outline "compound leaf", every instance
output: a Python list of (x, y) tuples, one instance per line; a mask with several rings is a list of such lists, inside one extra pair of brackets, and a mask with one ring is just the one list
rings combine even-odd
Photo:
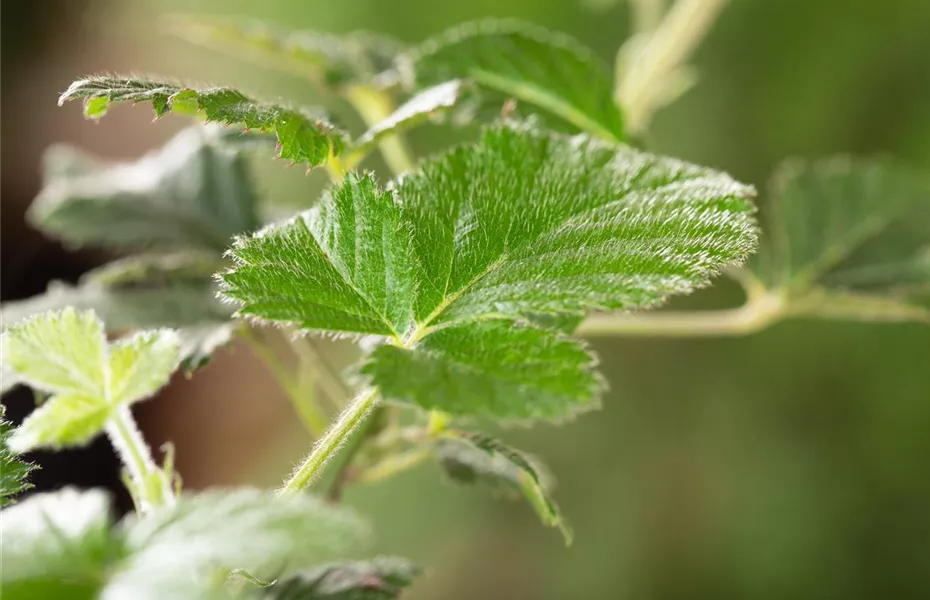
[[(463, 389), (450, 395), (443, 410), (490, 414), (500, 418), (559, 417), (571, 415), (569, 404), (592, 407), (599, 387), (589, 369), (593, 361), (580, 346), (543, 329), (514, 327), (514, 322), (544, 322), (543, 315), (556, 315), (556, 324), (591, 310), (644, 308), (703, 285), (724, 265), (740, 262), (755, 244), (755, 229), (751, 214), (752, 189), (714, 171), (596, 141), (585, 135), (570, 138), (515, 124), (491, 128), (477, 145), (463, 147), (424, 162), (419, 171), (403, 177), (391, 191), (381, 192), (368, 176), (351, 175), (325, 197), (319, 207), (236, 242), (230, 253), (236, 266), (222, 277), (225, 295), (241, 304), (240, 313), (270, 321), (292, 323), (304, 329), (388, 336), (397, 347), (380, 349), (363, 368), (394, 396), (439, 407), (440, 399), (425, 399), (430, 388)], [(494, 357), (513, 367), (508, 374), (533, 373), (539, 362), (566, 361), (580, 371), (560, 382), (545, 376), (538, 382), (509, 379), (485, 356), (497, 346), (511, 350), (512, 355)], [(395, 366), (414, 363), (445, 379), (414, 381), (417, 372), (377, 364), (381, 359)], [(479, 405), (477, 395), (464, 390), (473, 384), (490, 393)]]
[(262, 598), (266, 600), (391, 600), (399, 597), (403, 590), (410, 585), (421, 572), (420, 568), (405, 559), (394, 557), (377, 557), (370, 560), (345, 563), (335, 563), (323, 565), (302, 572), (290, 579), (279, 582), (270, 587)]
[(166, 383), (179, 362), (177, 335), (169, 330), (146, 332), (108, 346), (102, 324), (93, 311), (80, 312), (71, 307), (58, 312), (43, 313), (11, 326), (3, 334), (3, 362), (25, 383), (52, 396), (26, 418), (9, 440), (9, 447), (18, 453), (41, 447), (58, 447), (84, 444), (101, 431), (116, 409), (149, 396)]
[(438, 84), (422, 91), (403, 104), (386, 119), (372, 127), (354, 143), (353, 153), (363, 153), (378, 144), (383, 137), (404, 131), (434, 116), (438, 113), (451, 109), (460, 103), (466, 92), (466, 85), (459, 79)]
[(379, 346), (370, 356), (361, 371), (379, 388), (385, 397), (414, 403), (426, 409), (433, 409), (456, 415), (476, 414), (501, 419), (543, 419), (556, 420), (568, 417), (579, 411), (595, 408), (603, 383), (592, 370), (596, 362), (581, 343), (550, 330), (514, 324), (510, 321), (497, 320), (438, 329), (411, 350), (388, 345)]
[[(193, 249), (220, 252), (227, 247), (233, 235), (257, 229), (256, 198), (245, 155), (237, 145), (223, 141), (220, 131), (211, 127), (185, 129), (159, 150), (134, 162), (111, 165), (100, 164), (65, 148), (54, 149), (46, 158), (46, 185), (29, 210), (30, 221), (38, 228), (73, 245), (88, 245), (112, 248)], [(72, 166), (79, 162), (83, 165), (79, 168)]]
[(0, 590), (4, 599), (15, 600), (21, 599), (40, 600), (62, 598), (90, 600), (97, 597), (105, 579), (106, 569), (121, 552), (120, 544), (110, 536), (111, 520), (107, 495), (101, 490), (78, 491), (72, 487), (53, 492), (34, 495), (4, 510), (0, 525), (3, 544), (3, 568), (0, 572)]
[(930, 321), (930, 311), (921, 305), (920, 298), (930, 287), (930, 177), (888, 162), (835, 158), (813, 163), (788, 162), (775, 177), (767, 216), (769, 242), (752, 264), (753, 271), (763, 283), (794, 300), (799, 310), (830, 316), (854, 316), (858, 314), (878, 319)]
[(399, 59), (399, 70), (409, 79), (414, 79), (417, 87), (426, 87), (453, 79), (469, 79), (482, 87), (536, 106), (582, 130), (609, 141), (622, 141), (625, 136), (622, 116), (613, 99), (613, 86), (609, 70), (593, 53), (570, 37), (517, 21), (498, 21), (490, 20), (456, 27), (416, 47)]
[(103, 598), (183, 598), (198, 599), (217, 581), (216, 574), (241, 569), (258, 579), (269, 581), (322, 562), (344, 558), (358, 547), (367, 535), (367, 528), (350, 510), (333, 507), (310, 495), (299, 495), (277, 498), (270, 494), (250, 489), (211, 491), (182, 499), (177, 505), (138, 519), (132, 518), (122, 525), (122, 535), (129, 556), (109, 582)]
[(356, 83), (371, 83), (392, 65), (394, 59), (402, 50), (402, 44), (392, 37), (360, 31), (337, 36), (308, 30), (286, 30), (261, 21), (184, 15), (177, 15), (168, 20), (169, 31), (187, 41), (204, 47), (225, 51), (239, 51), (272, 67), (287, 70), (309, 79), (322, 86), (335, 87)]
[(27, 480), (28, 474), (37, 467), (30, 463), (25, 463), (18, 459), (8, 445), (8, 439), (11, 433), (10, 423), (5, 420), (5, 406), (0, 404), (0, 508), (5, 507), (15, 502), (13, 497), (33, 487)]
[(106, 113), (111, 103), (150, 101), (158, 118), (172, 111), (188, 115), (202, 114), (208, 122), (217, 122), (228, 125), (241, 124), (247, 130), (271, 131), (277, 136), (279, 147), (278, 156), (299, 163), (307, 163), (310, 168), (324, 164), (330, 155), (338, 155), (343, 151), (345, 144), (344, 134), (322, 118), (307, 113), (277, 105), (258, 102), (249, 98), (240, 92), (229, 88), (208, 88), (199, 90), (171, 83), (128, 77), (104, 76), (92, 76), (74, 82), (60, 97), (59, 104), (75, 99), (83, 99), (87, 118), (98, 119)]
[(559, 528), (568, 544), (572, 542), (572, 533), (549, 493), (552, 484), (538, 465), (522, 453), (485, 434), (461, 431), (449, 431), (437, 442), (436, 457), (440, 465), (453, 481), (464, 484), (483, 483), (506, 492), (516, 492), (524, 496), (546, 526)]

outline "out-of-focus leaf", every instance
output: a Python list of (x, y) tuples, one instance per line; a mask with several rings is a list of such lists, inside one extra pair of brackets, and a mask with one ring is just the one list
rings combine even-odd
[(241, 124), (247, 129), (275, 132), (279, 144), (279, 156), (297, 163), (305, 163), (311, 168), (325, 163), (329, 156), (341, 154), (345, 146), (345, 134), (319, 116), (278, 105), (258, 102), (233, 89), (221, 88), (194, 89), (177, 84), (129, 77), (103, 76), (92, 76), (74, 82), (60, 97), (59, 104), (75, 99), (84, 99), (85, 115), (95, 120), (106, 114), (110, 104), (122, 102), (151, 102), (157, 118), (171, 111), (187, 115), (202, 115), (209, 122), (217, 122), (229, 125)]
[(346, 563), (335, 563), (322, 565), (300, 573), (294, 577), (277, 583), (270, 587), (262, 598), (266, 600), (391, 600), (399, 598), (404, 589), (420, 574), (420, 569), (408, 560), (394, 557), (379, 557), (371, 560)]
[(813, 163), (788, 162), (775, 177), (767, 213), (767, 236), (760, 253), (752, 262), (752, 270), (763, 284), (786, 297), (789, 308), (805, 313), (846, 318), (930, 321), (930, 311), (919, 299), (930, 287), (930, 176), (883, 161), (870, 161), (836, 158)]
[(453, 481), (463, 484), (483, 483), (494, 489), (509, 493), (517, 493), (523, 495), (546, 526), (559, 528), (568, 544), (572, 542), (572, 533), (555, 503), (549, 495), (551, 484), (545, 472), (532, 460), (520, 452), (485, 434), (460, 431), (448, 431), (436, 444), (436, 458), (439, 464)]
[(388, 36), (359, 31), (337, 36), (308, 30), (286, 30), (261, 21), (186, 15), (180, 15), (169, 18), (167, 25), (169, 31), (192, 43), (217, 50), (243, 53), (272, 67), (286, 70), (310, 79), (319, 85), (336, 87), (353, 83), (371, 83), (392, 65), (393, 61), (403, 48), (400, 42)]
[[(29, 218), (36, 227), (70, 244), (120, 248), (150, 248), (159, 250), (194, 249), (223, 252), (234, 235), (257, 229), (256, 198), (245, 155), (238, 146), (221, 141), (218, 129), (191, 128), (181, 132), (161, 149), (134, 162), (106, 165), (84, 157), (74, 158), (74, 152), (60, 148), (50, 154), (46, 162), (46, 185), (30, 209)], [(64, 161), (84, 163), (79, 168), (64, 165)]]
[(609, 69), (589, 50), (573, 39), (526, 23), (490, 20), (458, 26), (416, 47), (399, 59), (399, 68), (404, 78), (413, 82), (418, 87), (427, 87), (453, 79), (469, 79), (482, 87), (536, 106), (560, 118), (581, 130), (608, 141), (621, 141), (625, 138), (622, 116), (613, 99), (613, 85)]

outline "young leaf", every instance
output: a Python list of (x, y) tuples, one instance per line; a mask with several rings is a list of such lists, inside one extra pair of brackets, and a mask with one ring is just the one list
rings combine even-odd
[[(323, 199), (321, 205), (287, 222), (238, 240), (230, 252), (236, 267), (222, 276), (227, 296), (242, 303), (241, 313), (266, 320), (296, 324), (304, 329), (387, 336), (409, 353), (389, 348), (377, 352), (364, 370), (405, 399), (427, 404), (412, 393), (431, 388), (452, 389), (480, 383), (483, 390), (497, 390), (478, 405), (478, 395), (453, 395), (452, 412), (493, 414), (501, 418), (571, 415), (570, 405), (593, 407), (598, 384), (586, 368), (593, 363), (580, 347), (542, 330), (512, 327), (512, 322), (603, 309), (633, 309), (655, 305), (668, 296), (702, 286), (723, 266), (741, 261), (755, 243), (750, 189), (717, 172), (581, 137), (569, 138), (513, 124), (490, 129), (478, 145), (461, 148), (422, 163), (420, 171), (405, 176), (392, 192), (380, 192), (368, 176), (350, 176)], [(520, 373), (536, 374), (539, 362), (552, 362), (554, 355), (581, 369), (581, 375), (539, 382), (519, 380)], [(412, 371), (392, 372), (376, 361), (427, 366), (432, 373), (457, 377), (456, 381), (401, 381), (420, 376)], [(500, 380), (484, 357), (492, 345), (510, 349), (506, 364), (526, 363)], [(506, 402), (491, 401), (505, 393), (516, 394)], [(476, 324), (487, 320), (506, 320), (501, 324)]]
[(0, 571), (0, 595), (7, 600), (39, 600), (63, 598), (91, 600), (97, 598), (105, 580), (107, 569), (122, 552), (121, 544), (110, 536), (109, 500), (104, 492), (99, 490), (79, 491), (73, 488), (65, 488), (56, 492), (34, 495), (4, 510), (0, 519), (0, 537), (3, 543), (3, 567)]
[(209, 277), (218, 268), (216, 258), (198, 254), (182, 253), (159, 256), (141, 255), (113, 262), (85, 275), (77, 286), (56, 282), (51, 284), (45, 294), (25, 300), (5, 303), (0, 311), (0, 320), (8, 326), (34, 315), (71, 306), (79, 310), (94, 310), (105, 323), (108, 334), (119, 334), (134, 330), (157, 328), (174, 328), (178, 330), (180, 352), (186, 370), (190, 371), (206, 363), (217, 349), (230, 341), (238, 324), (231, 321), (232, 310), (215, 298), (216, 287)]
[[(237, 147), (222, 140), (216, 128), (183, 130), (161, 149), (134, 162), (111, 165), (101, 164), (84, 157), (66, 159), (67, 150), (58, 149), (46, 160), (46, 185), (29, 210), (29, 220), (38, 228), (73, 245), (88, 245), (113, 248), (194, 249), (220, 252), (227, 247), (232, 236), (257, 229), (256, 198), (245, 155)], [(62, 162), (77, 160), (85, 163), (80, 170), (62, 168)]]
[(753, 271), (764, 284), (785, 295), (798, 311), (825, 315), (854, 316), (858, 313), (873, 318), (930, 320), (930, 310), (921, 305), (920, 297), (930, 286), (930, 177), (886, 162), (837, 158), (811, 164), (795, 162), (786, 164), (775, 178), (769, 206), (767, 243), (753, 264)]
[(378, 144), (383, 137), (407, 130), (443, 111), (453, 108), (461, 101), (466, 91), (466, 86), (462, 81), (454, 80), (438, 84), (419, 93), (399, 107), (391, 116), (371, 128), (356, 141), (352, 153), (364, 153)]
[(275, 132), (279, 144), (278, 156), (299, 163), (307, 163), (310, 168), (324, 164), (330, 155), (339, 155), (345, 147), (344, 134), (329, 123), (317, 116), (278, 105), (261, 103), (251, 99), (240, 92), (229, 88), (193, 89), (176, 84), (128, 77), (92, 76), (74, 82), (60, 97), (59, 104), (75, 99), (83, 99), (87, 118), (98, 119), (104, 115), (111, 103), (151, 101), (157, 118), (171, 111), (187, 115), (202, 114), (208, 122), (217, 122), (228, 125), (241, 124), (248, 130), (252, 129)]
[(485, 434), (452, 430), (437, 443), (436, 456), (440, 465), (454, 482), (466, 484), (484, 483), (493, 488), (522, 494), (530, 504), (546, 526), (559, 528), (568, 544), (572, 542), (572, 533), (556, 505), (549, 495), (550, 484), (536, 465), (520, 452)]
[(10, 435), (10, 423), (5, 420), (5, 406), (0, 405), (0, 508), (5, 507), (16, 501), (12, 498), (33, 487), (27, 480), (29, 473), (35, 469), (35, 465), (20, 461), (10, 449), (8, 445), (8, 439)]
[(358, 547), (367, 535), (367, 528), (351, 511), (330, 506), (310, 495), (297, 495), (281, 498), (257, 490), (240, 489), (224, 491), (211, 491), (183, 499), (175, 506), (139, 519), (131, 518), (122, 525), (122, 535), (129, 556), (108, 583), (105, 598), (199, 598), (217, 579), (216, 574), (241, 569), (258, 579), (270, 581), (322, 562), (344, 558)]
[(191, 43), (223, 51), (239, 51), (272, 67), (287, 70), (309, 78), (320, 86), (335, 87), (351, 84), (371, 82), (378, 75), (390, 68), (394, 59), (402, 50), (402, 44), (393, 38), (360, 31), (338, 36), (307, 30), (287, 31), (259, 21), (184, 15), (171, 17), (168, 22), (169, 31)]
[(322, 565), (300, 573), (291, 579), (279, 582), (270, 587), (262, 598), (266, 600), (391, 600), (399, 598), (404, 588), (408, 587), (421, 571), (417, 566), (405, 559), (393, 557), (378, 557), (371, 560), (346, 563), (335, 563)]
[(117, 409), (148, 397), (165, 384), (179, 362), (177, 336), (170, 330), (146, 332), (108, 346), (103, 327), (93, 311), (81, 312), (66, 307), (63, 311), (38, 315), (9, 327), (2, 337), (3, 360), (24, 382), (37, 389), (53, 395), (30, 415), (9, 439), (9, 447), (18, 453), (41, 447), (58, 447), (84, 444), (100, 432)]
[(581, 130), (608, 141), (621, 141), (625, 138), (622, 116), (613, 99), (613, 85), (608, 68), (589, 50), (567, 36), (550, 32), (538, 27), (514, 21), (485, 21), (456, 27), (422, 44), (399, 58), (399, 70), (408, 79), (414, 79), (417, 87), (426, 87), (453, 79), (469, 79), (482, 87), (536, 106), (560, 118)]

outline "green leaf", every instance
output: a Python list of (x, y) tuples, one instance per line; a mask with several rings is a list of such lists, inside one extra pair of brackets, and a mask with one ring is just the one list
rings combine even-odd
[(5, 406), (0, 404), (0, 507), (5, 507), (15, 502), (14, 497), (34, 487), (26, 481), (29, 473), (37, 468), (33, 464), (20, 461), (11, 450), (8, 445), (8, 439), (10, 435), (10, 423), (5, 420)]
[(0, 320), (9, 325), (34, 315), (71, 306), (79, 310), (94, 310), (105, 323), (108, 334), (119, 334), (135, 330), (167, 327), (177, 329), (185, 369), (190, 371), (206, 363), (217, 349), (231, 341), (237, 325), (230, 320), (233, 310), (215, 298), (216, 287), (210, 277), (219, 267), (215, 257), (187, 253), (159, 255), (140, 255), (113, 262), (85, 275), (77, 286), (53, 281), (46, 293), (26, 300), (4, 303), (0, 312)]
[(262, 590), (249, 586), (236, 588), (226, 576), (238, 570), (273, 578), (290, 575), (326, 561), (343, 559), (367, 536), (367, 529), (351, 511), (330, 506), (308, 495), (280, 498), (252, 489), (217, 491), (182, 497), (175, 506), (163, 508), (142, 518), (131, 516), (117, 526), (112, 526), (106, 494), (98, 490), (82, 492), (67, 488), (58, 492), (35, 495), (4, 511), (0, 523), (4, 553), (0, 584), (4, 599), (55, 600), (62, 598), (100, 598), (104, 600), (147, 600), (152, 599), (193, 600), (261, 597)]
[[(236, 146), (221, 141), (218, 129), (184, 129), (161, 149), (134, 162), (111, 165), (92, 163), (86, 158), (65, 158), (66, 150), (59, 148), (46, 161), (46, 185), (30, 209), (28, 216), (34, 226), (75, 246), (89, 245), (112, 248), (193, 249), (220, 252), (227, 247), (233, 235), (257, 229), (256, 198), (245, 155)], [(79, 169), (61, 165), (65, 162), (84, 162)]]
[(408, 587), (421, 571), (417, 566), (405, 559), (393, 557), (378, 557), (371, 560), (346, 563), (335, 563), (318, 566), (303, 572), (288, 580), (279, 582), (269, 588), (263, 598), (267, 600), (390, 600), (399, 598), (404, 588)]
[(0, 591), (5, 600), (88, 599), (97, 598), (105, 580), (108, 566), (121, 554), (120, 544), (110, 536), (109, 500), (102, 490), (79, 491), (73, 488), (65, 488), (56, 492), (34, 495), (4, 510), (0, 522), (0, 535), (3, 541), (3, 567), (0, 571)]
[(259, 490), (238, 489), (226, 491), (211, 491), (182, 499), (177, 505), (139, 519), (131, 518), (122, 525), (123, 537), (129, 556), (109, 582), (106, 597), (195, 599), (224, 577), (216, 578), (235, 569), (243, 569), (257, 579), (270, 580), (291, 575), (301, 569), (327, 561), (341, 559), (357, 549), (369, 532), (352, 511), (331, 506), (310, 495), (296, 495), (279, 498)]
[(483, 483), (496, 490), (523, 495), (546, 526), (559, 528), (568, 544), (572, 542), (572, 533), (549, 494), (551, 483), (538, 465), (525, 455), (494, 438), (481, 433), (458, 431), (450, 431), (437, 442), (436, 457), (440, 465), (453, 481), (464, 484)]
[(171, 111), (187, 115), (201, 114), (209, 122), (219, 122), (227, 125), (240, 124), (249, 129), (274, 132), (279, 142), (278, 156), (296, 163), (307, 163), (310, 168), (324, 164), (330, 155), (338, 155), (343, 151), (345, 144), (344, 134), (319, 116), (278, 105), (258, 102), (233, 89), (221, 88), (193, 89), (176, 84), (129, 77), (92, 76), (74, 82), (60, 97), (59, 104), (75, 99), (83, 99), (85, 103), (85, 115), (91, 118), (102, 118), (111, 103), (150, 101), (158, 118)]
[(596, 362), (581, 343), (549, 330), (498, 320), (440, 329), (427, 337), (414, 349), (404, 349), (389, 345), (380, 346), (371, 354), (362, 371), (385, 397), (414, 403), (426, 409), (433, 409), (457, 415), (470, 414), (509, 419), (541, 419), (556, 420), (570, 417), (577, 412), (595, 408), (604, 383), (592, 370)]
[(373, 126), (354, 143), (353, 153), (364, 153), (375, 146), (386, 136), (402, 132), (417, 125), (441, 112), (448, 111), (461, 102), (467, 91), (464, 82), (457, 80), (453, 80), (438, 84), (419, 93), (399, 107), (393, 114), (383, 121)]
[[(389, 398), (397, 397), (463, 414), (478, 413), (504, 418), (563, 417), (596, 404), (597, 380), (588, 370), (593, 361), (580, 346), (543, 329), (513, 325), (552, 314), (556, 323), (591, 310), (634, 309), (656, 305), (668, 296), (703, 286), (722, 266), (740, 262), (755, 244), (755, 231), (750, 200), (753, 190), (720, 173), (579, 136), (570, 138), (515, 124), (490, 129), (478, 145), (463, 147), (427, 161), (385, 193), (367, 176), (351, 175), (322, 199), (320, 206), (237, 242), (230, 252), (235, 268), (222, 276), (226, 296), (239, 302), (244, 315), (320, 331), (387, 336), (396, 347), (378, 350), (364, 368)], [(535, 374), (555, 357), (579, 370), (573, 377), (520, 380), (520, 373)], [(391, 369), (413, 363), (446, 380), (421, 378), (418, 372)], [(442, 400), (429, 390), (459, 391)], [(471, 385), (493, 394), (483, 396), (466, 392)], [(488, 358), (498, 345), (512, 354)], [(501, 360), (512, 367), (506, 374), (493, 366)]]
[(482, 87), (533, 105), (558, 117), (581, 130), (609, 141), (621, 141), (625, 138), (622, 114), (613, 101), (613, 85), (609, 69), (588, 49), (569, 37), (528, 24), (510, 20), (498, 21), (490, 20), (456, 27), (426, 42), (399, 58), (399, 68), (407, 80), (414, 80), (417, 87), (426, 87), (453, 79), (470, 79)]
[(331, 87), (370, 82), (389, 68), (402, 47), (400, 42), (391, 37), (359, 31), (337, 36), (308, 30), (289, 31), (260, 21), (187, 15), (176, 15), (168, 20), (167, 27), (170, 32), (191, 43), (222, 51), (238, 51), (271, 67), (286, 70), (310, 79), (319, 85)]
[(102, 430), (116, 409), (148, 397), (165, 384), (178, 365), (178, 338), (172, 330), (146, 332), (108, 345), (102, 324), (93, 311), (79, 312), (71, 307), (58, 312), (51, 312), (31, 317), (9, 327), (2, 337), (3, 362), (24, 382), (36, 389), (53, 395), (25, 419), (9, 440), (9, 447), (18, 453), (41, 447), (58, 447), (86, 444)]
[(752, 265), (753, 272), (768, 287), (787, 297), (791, 309), (824, 316), (930, 321), (930, 312), (919, 299), (930, 287), (930, 176), (888, 162), (835, 158), (813, 163), (789, 162), (775, 176), (767, 214), (768, 241)]

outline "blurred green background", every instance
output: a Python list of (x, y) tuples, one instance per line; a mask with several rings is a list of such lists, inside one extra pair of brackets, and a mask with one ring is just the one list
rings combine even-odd
[[(430, 568), (409, 599), (827, 599), (926, 598), (930, 592), (930, 329), (922, 326), (789, 322), (748, 338), (717, 340), (604, 339), (593, 344), (611, 388), (603, 409), (564, 426), (502, 432), (504, 439), (543, 458), (558, 478), (557, 499), (575, 527), (575, 545), (566, 550), (558, 534), (541, 527), (528, 507), (445, 485), (428, 466), (377, 486), (350, 488), (345, 500), (373, 517), (380, 551), (410, 556)], [(316, 95), (304, 82), (158, 35), (158, 16), (173, 12), (251, 16), (322, 31), (375, 30), (413, 43), (461, 21), (484, 17), (517, 17), (572, 34), (610, 61), (631, 28), (624, 1), (482, 0), (443, 3), (424, 0), (272, 0), (46, 1), (3, 6), (3, 299), (36, 294), (50, 277), (73, 277), (98, 257), (66, 253), (26, 229), (21, 214), (38, 188), (38, 156), (49, 143), (68, 140), (113, 158), (135, 156), (167, 138), (180, 121), (150, 127), (150, 112), (120, 109), (97, 126), (81, 121), (77, 107), (55, 109), (55, 95), (82, 73), (107, 70), (165, 74), (314, 102)], [(785, 157), (885, 153), (924, 167), (930, 166), (930, 1), (916, 0), (732, 0), (694, 58), (701, 78), (697, 86), (656, 117), (647, 140), (650, 149), (729, 171), (763, 191), (768, 173)], [(194, 487), (216, 483), (277, 481), (307, 448), (285, 405), (246, 353), (237, 350), (142, 409), (147, 432), (156, 439), (177, 439), (184, 477)], [(96, 445), (94, 458), (49, 458), (40, 488), (72, 481), (97, 483), (115, 478), (116, 467)], [(326, 179), (266, 161), (260, 167), (268, 193), (291, 205), (308, 205)], [(717, 287), (676, 303), (678, 308), (734, 305), (741, 300), (737, 286), (722, 280)], [(419, 151), (435, 150), (449, 132), (427, 126), (410, 138)], [(82, 478), (58, 464), (80, 464), (92, 474)], [(228, 402), (252, 415), (238, 425)]]

